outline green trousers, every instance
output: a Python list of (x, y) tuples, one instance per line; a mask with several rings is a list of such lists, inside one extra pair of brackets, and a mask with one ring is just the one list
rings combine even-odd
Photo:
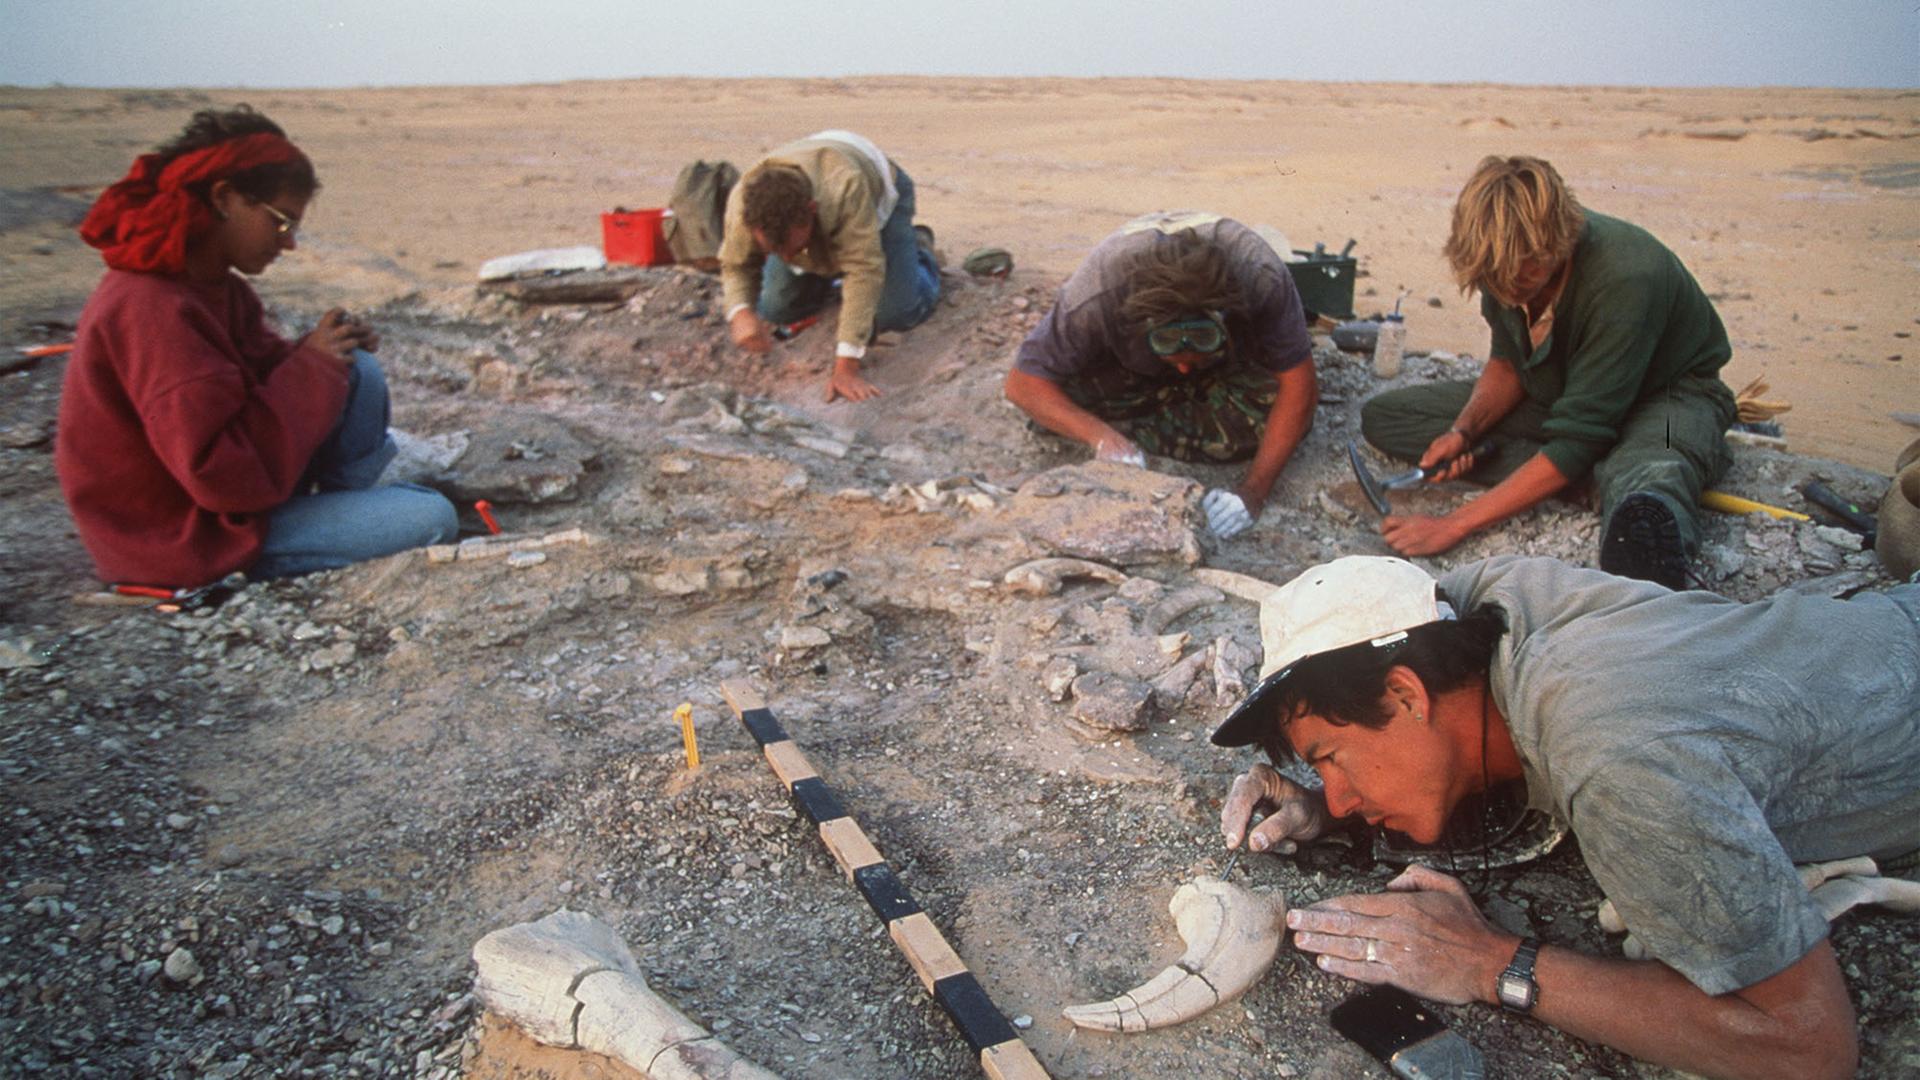
[(1191, 462), (1235, 462), (1251, 458), (1257, 450), (1270, 411), (1278, 395), (1279, 385), (1274, 373), (1253, 363), (1230, 360), (1216, 368), (1154, 380), (1113, 364), (1064, 381), (1061, 386), (1069, 399), (1102, 419), (1112, 422), (1145, 452)]
[[(1724, 474), (1732, 460), (1723, 435), (1736, 418), (1733, 395), (1718, 377), (1684, 379), (1671, 388), (1634, 405), (1623, 422), (1618, 442), (1592, 467), (1592, 481), (1605, 521), (1622, 498), (1636, 491), (1659, 495), (1672, 509), (1688, 553), (1697, 551), (1700, 536), (1699, 505), (1700, 494)], [(1385, 454), (1411, 462), (1419, 460), (1433, 440), (1450, 429), (1471, 396), (1472, 382), (1447, 382), (1406, 387), (1377, 394), (1362, 406), (1362, 430), (1367, 441)], [(1490, 485), (1500, 482), (1540, 451), (1547, 439), (1544, 427), (1550, 408), (1527, 398), (1491, 432), (1497, 450), (1466, 477), (1471, 482)]]

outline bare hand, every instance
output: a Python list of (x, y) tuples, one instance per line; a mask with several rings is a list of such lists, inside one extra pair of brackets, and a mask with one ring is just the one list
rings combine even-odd
[(1465, 538), (1466, 531), (1451, 523), (1449, 518), (1424, 515), (1394, 515), (1382, 520), (1380, 531), (1389, 546), (1401, 555), (1411, 557), (1439, 554), (1452, 548)]
[(882, 391), (859, 374), (859, 362), (849, 357), (836, 357), (825, 399), (828, 404), (841, 397), (851, 402), (863, 401), (879, 396)]
[(1387, 894), (1350, 894), (1287, 913), (1296, 948), (1318, 954), (1321, 969), (1369, 984), (1390, 983), (1425, 999), (1450, 1004), (1496, 1001), (1495, 984), (1519, 940), (1489, 925), (1457, 879), (1415, 864), (1387, 884)]
[(1255, 853), (1271, 850), (1279, 854), (1292, 854), (1300, 843), (1315, 839), (1328, 829), (1330, 822), (1322, 796), (1283, 777), (1267, 764), (1256, 764), (1234, 782), (1220, 812), (1223, 837), (1229, 849), (1239, 846), (1255, 812), (1264, 812), (1267, 816), (1246, 838), (1248, 848)]
[(1145, 468), (1145, 453), (1130, 440), (1116, 432), (1110, 432), (1096, 440), (1094, 447), (1096, 461), (1107, 461)]
[(360, 349), (370, 352), (377, 351), (380, 340), (379, 335), (369, 326), (340, 308), (333, 308), (324, 314), (314, 329), (300, 339), (299, 346), (315, 349), (351, 364), (353, 350)]
[(1433, 440), (1419, 461), (1421, 468), (1430, 468), (1443, 462), (1448, 462), (1447, 466), (1427, 477), (1427, 483), (1438, 483), (1456, 479), (1471, 470), (1476, 461), (1466, 453), (1472, 445), (1465, 435), (1457, 431), (1449, 430)]
[(729, 321), (729, 331), (733, 343), (747, 352), (758, 355), (768, 353), (774, 344), (769, 325), (754, 312), (752, 308), (748, 307), (737, 311)]

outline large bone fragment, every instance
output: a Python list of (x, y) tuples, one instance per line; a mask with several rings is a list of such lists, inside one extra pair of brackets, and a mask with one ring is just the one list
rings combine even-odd
[(612, 928), (583, 913), (561, 910), (533, 923), (522, 923), (486, 934), (475, 946), (476, 993), (491, 1010), (513, 1021), (537, 1041), (565, 1048), (597, 1052), (619, 1060), (655, 1080), (778, 1080), (777, 1076), (736, 1054), (650, 989), (627, 945)]
[(1204, 875), (1178, 888), (1168, 906), (1187, 949), (1180, 959), (1143, 985), (1105, 1002), (1067, 1007), (1062, 1014), (1078, 1027), (1132, 1033), (1181, 1023), (1240, 995), (1257, 982), (1271, 965), (1281, 944), (1286, 908), (1284, 898), (1274, 893), (1254, 891)]
[[(1920, 882), (1881, 876), (1875, 860), (1865, 855), (1846, 859), (1797, 865), (1797, 873), (1824, 919), (1830, 923), (1856, 906), (1875, 905), (1899, 914), (1920, 915)], [(1644, 944), (1632, 933), (1611, 899), (1602, 902), (1595, 916), (1602, 930), (1609, 933), (1628, 933), (1621, 945), (1623, 954), (1631, 959), (1645, 959), (1649, 954)]]
[(1014, 590), (1036, 596), (1054, 595), (1061, 591), (1065, 581), (1072, 578), (1090, 578), (1113, 584), (1122, 584), (1129, 578), (1126, 573), (1104, 564), (1084, 559), (1064, 557), (1050, 557), (1030, 561), (1011, 568), (1003, 575), (1003, 581)]

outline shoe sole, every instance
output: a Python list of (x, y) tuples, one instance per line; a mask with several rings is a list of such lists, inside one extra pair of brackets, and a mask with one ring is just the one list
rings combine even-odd
[(1615, 575), (1654, 582), (1676, 591), (1684, 589), (1687, 583), (1687, 561), (1675, 516), (1660, 499), (1647, 493), (1635, 492), (1621, 501), (1608, 521), (1599, 557), (1599, 568)]

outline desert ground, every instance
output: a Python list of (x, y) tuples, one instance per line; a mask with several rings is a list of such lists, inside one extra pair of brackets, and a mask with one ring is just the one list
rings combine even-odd
[[(1155, 460), (1147, 473), (1086, 466), (1084, 452), (1030, 431), (997, 393), (1011, 351), (1087, 248), (1141, 210), (1195, 206), (1281, 229), (1298, 248), (1356, 242), (1361, 315), (1405, 301), (1412, 357), (1397, 382), (1472, 377), (1486, 334), (1438, 257), (1454, 192), (1479, 157), (1521, 151), (1551, 158), (1592, 208), (1644, 224), (1677, 250), (1719, 305), (1735, 345), (1728, 383), (1767, 380), (1792, 452), (1743, 446), (1724, 490), (1798, 510), (1797, 482), (1815, 476), (1871, 510), (1920, 410), (1912, 337), (1920, 320), (1920, 93), (871, 77), (844, 81), (663, 80), (518, 87), (298, 91), (0, 90), (0, 502), (0, 1076), (623, 1075), (608, 1062), (532, 1048), (474, 1006), (469, 948), (486, 931), (570, 906), (619, 928), (655, 988), (742, 1054), (788, 1077), (970, 1076), (974, 1060), (721, 700), (722, 679), (755, 685), (1054, 1076), (1367, 1076), (1368, 1060), (1326, 1025), (1326, 1011), (1353, 988), (1285, 954), (1249, 995), (1179, 1027), (1126, 1037), (1075, 1031), (1059, 1009), (1126, 990), (1181, 953), (1166, 903), (1179, 883), (1219, 869), (1218, 800), (1251, 759), (1205, 742), (1260, 656), (1253, 608), (1195, 582), (1196, 564), (1278, 580), (1334, 554), (1384, 551), (1343, 459), (1372, 371), (1320, 338), (1321, 401), (1314, 428), (1254, 531), (1221, 545), (1195, 533), (1197, 494), (1237, 473)], [(252, 584), (217, 609), (173, 613), (75, 602), (100, 587), (61, 507), (50, 454), (63, 360), (16, 361), (11, 347), (66, 339), (101, 265), (71, 229), (95, 193), (198, 108), (245, 101), (273, 116), (315, 159), (325, 186), (293, 251), (255, 284), (290, 333), (343, 303), (379, 324), (398, 428), (466, 450), (422, 474), (463, 502), (488, 497), (510, 535), (446, 563), (413, 553), (295, 581)], [(943, 306), (923, 328), (883, 339), (870, 365), (877, 403), (821, 405), (830, 335), (811, 330), (758, 361), (725, 345), (716, 280), (674, 267), (633, 273), (614, 299), (543, 304), (475, 288), (476, 267), (497, 254), (598, 242), (601, 211), (661, 205), (680, 166), (696, 157), (736, 162), (823, 126), (866, 133), (909, 170), (950, 265), (979, 245), (1008, 247), (1018, 267), (1004, 282), (949, 273)], [(1713, 514), (1698, 571), (1704, 587), (1746, 600), (1791, 587), (1837, 595), (1889, 585), (1871, 552), (1832, 526)], [(1864, 1075), (1920, 1069), (1920, 932), (1885, 913), (1853, 913), (1833, 936), (1861, 1019)], [(1567, 946), (1617, 952), (1592, 919), (1600, 895), (1571, 840), (1543, 860), (1466, 877), (1493, 919)], [(1663, 1071), (1484, 1007), (1441, 1010), (1502, 1075), (1659, 1076)], [(1362, 837), (1242, 866), (1241, 879), (1301, 902), (1382, 884), (1396, 870)], [(1427, 565), (1519, 550), (1591, 565), (1599, 523), (1577, 499), (1547, 504)], [(1063, 669), (1158, 679), (1146, 714), (1119, 720), (1058, 682)], [(1038, 595), (1006, 584), (1009, 568), (1060, 551), (1089, 556), (1121, 572)], [(690, 771), (672, 713), (692, 702), (703, 763)]]

